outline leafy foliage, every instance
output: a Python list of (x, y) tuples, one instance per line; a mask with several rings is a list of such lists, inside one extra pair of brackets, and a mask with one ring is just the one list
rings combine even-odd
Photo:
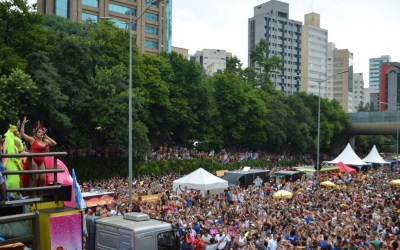
[[(0, 128), (5, 129), (8, 124), (25, 115), (32, 121), (43, 120), (59, 144), (66, 148), (113, 149), (125, 156), (128, 142), (129, 47), (129, 32), (117, 28), (110, 22), (104, 21), (98, 24), (90, 23), (79, 24), (51, 15), (41, 16), (32, 11), (24, 0), (0, 1), (0, 109)], [(262, 39), (249, 56), (255, 67), (242, 68), (242, 64), (237, 57), (227, 59), (227, 69), (212, 76), (204, 76), (201, 66), (175, 53), (159, 55), (142, 54), (134, 47), (132, 55), (133, 137), (134, 158), (139, 161), (155, 147), (162, 145), (177, 145), (188, 146), (195, 140), (201, 141), (203, 150), (228, 148), (238, 150), (265, 150), (269, 152), (287, 152), (298, 153), (315, 152), (317, 132), (317, 112), (318, 98), (301, 93), (288, 97), (276, 91), (269, 78), (269, 72), (281, 69), (279, 57), (265, 58), (265, 50), (269, 43)], [(348, 118), (337, 102), (321, 99), (321, 150), (328, 152), (335, 143), (342, 143), (343, 133), (348, 125)], [(159, 173), (163, 172), (165, 166), (161, 163), (150, 170)], [(148, 169), (137, 168), (138, 173), (145, 173)]]

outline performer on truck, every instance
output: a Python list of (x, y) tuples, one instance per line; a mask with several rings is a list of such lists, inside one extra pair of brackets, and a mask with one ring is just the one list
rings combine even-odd
[[(50, 146), (55, 146), (56, 142), (46, 134), (46, 129), (42, 125), (41, 121), (38, 121), (36, 126), (33, 130), (33, 137), (26, 135), (24, 129), (25, 129), (25, 125), (28, 121), (26, 115), (23, 120), (20, 132), (22, 138), (31, 145), (31, 153), (44, 153), (48, 152)], [(33, 187), (40, 186), (44, 186), (46, 181), (46, 173), (39, 174), (33, 175), (33, 180), (32, 185)], [(32, 170), (44, 170), (45, 168), (44, 157), (33, 157), (32, 166)], [(28, 169), (28, 162), (27, 160), (23, 169)], [(23, 181), (26, 186), (27, 181), (26, 177), (23, 177)], [(35, 192), (32, 196), (36, 196)]]
[[(18, 154), (24, 152), (24, 147), (18, 131), (18, 127), (15, 125), (10, 125), (9, 129), (5, 134), (4, 153), (9, 154)], [(7, 158), (5, 161), (5, 169), (11, 171), (19, 171), (23, 169), (23, 165), (20, 158)], [(20, 175), (7, 175), (7, 188), (20, 188)], [(19, 194), (12, 193), (13, 198), (17, 198)]]

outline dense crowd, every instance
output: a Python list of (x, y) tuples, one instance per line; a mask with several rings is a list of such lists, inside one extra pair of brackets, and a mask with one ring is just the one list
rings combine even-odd
[[(127, 184), (127, 179), (114, 177), (110, 180), (83, 183), (82, 189), (99, 189), (115, 192), (115, 200), (110, 204), (86, 209), (88, 215), (109, 216), (119, 216), (131, 211), (147, 213), (150, 217), (167, 220), (179, 227), (178, 234), (181, 244), (181, 249), (300, 249), (397, 249), (399, 233), (399, 199), (397, 187), (389, 185), (389, 181), (399, 177), (399, 173), (387, 167), (382, 167), (375, 170), (353, 174), (343, 174), (321, 173), (319, 180), (335, 182), (336, 187), (320, 187), (316, 177), (299, 179), (293, 182), (275, 183), (272, 170), (270, 183), (263, 183), (260, 187), (250, 186), (246, 188), (238, 187), (226, 190), (220, 194), (207, 197), (197, 190), (189, 190), (182, 187), (172, 190), (172, 182), (179, 177), (173, 174), (162, 176), (145, 176), (134, 180), (134, 196), (157, 194), (159, 199), (153, 203), (140, 199), (128, 207)], [(293, 193), (293, 197), (286, 199), (273, 199), (272, 194), (281, 188)]]
[[(313, 157), (312, 154), (299, 155), (293, 154), (270, 154), (260, 151), (255, 151), (247, 150), (239, 151), (224, 149), (218, 152), (213, 150), (209, 151), (203, 151), (193, 146), (191, 147), (183, 147), (179, 146), (173, 147), (165, 147), (161, 146), (152, 150), (147, 157), (147, 161), (154, 161), (178, 159), (185, 160), (185, 159), (204, 158), (215, 158), (220, 163), (236, 162), (250, 160), (266, 160), (271, 162), (294, 161), (306, 162)], [(64, 151), (68, 152), (68, 156), (72, 158), (101, 157), (115, 157), (126, 156), (126, 152), (120, 151), (114, 148), (98, 148), (94, 149), (90, 148), (67, 149), (61, 146), (54, 151)]]

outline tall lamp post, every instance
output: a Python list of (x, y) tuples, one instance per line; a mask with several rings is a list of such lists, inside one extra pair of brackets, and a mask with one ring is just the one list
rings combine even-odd
[(319, 163), (320, 155), (320, 103), (321, 95), (320, 91), (321, 87), (321, 83), (326, 81), (338, 75), (344, 74), (345, 73), (349, 71), (347, 70), (345, 71), (339, 72), (323, 80), (319, 80), (318, 83), (318, 122), (317, 131), (318, 135), (317, 144), (317, 159), (316, 164), (317, 176), (317, 180), (319, 186), (319, 180), (320, 162)]
[(133, 196), (132, 197), (133, 187), (132, 183), (133, 181), (133, 177), (132, 150), (132, 135), (133, 137), (132, 130), (132, 34), (132, 27), (134, 23), (136, 24), (137, 22), (151, 6), (156, 5), (162, 1), (164, 0), (155, 0), (150, 3), (142, 13), (134, 20), (133, 21), (132, 11), (130, 11), (130, 17), (129, 28), (130, 32), (129, 51), (129, 112), (128, 116), (129, 116), (128, 120), (129, 126), (129, 142), (128, 155), (129, 181), (128, 179), (129, 187), (129, 206), (132, 206), (132, 202)]
[[(128, 171), (129, 175), (128, 179), (129, 187), (128, 185), (129, 191), (129, 206), (133, 205), (132, 204), (132, 200), (133, 196), (132, 197), (133, 181), (133, 163), (132, 165), (133, 160), (132, 151), (133, 153), (132, 146), (132, 135), (133, 137), (132, 128), (132, 90), (132, 50), (133, 42), (132, 35), (133, 37), (132, 29), (133, 25), (138, 23), (137, 22), (146, 12), (151, 6), (157, 5), (164, 0), (153, 0), (137, 18), (133, 21), (132, 10), (129, 14), (130, 16), (130, 20), (128, 24), (130, 40), (129, 41), (129, 97), (129, 101), (128, 122), (129, 126), (128, 131), (129, 136), (128, 141), (129, 141), (128, 152)], [(99, 19), (112, 19), (116, 21), (120, 21), (114, 18), (106, 17), (102, 17)]]
[(388, 106), (391, 106), (396, 107), (396, 115), (397, 113), (396, 120), (397, 124), (396, 141), (396, 166), (398, 169), (399, 165), (398, 157), (399, 155), (399, 120), (400, 122), (399, 115), (399, 103), (397, 104), (396, 105), (384, 102), (379, 102), (380, 104), (384, 104)]

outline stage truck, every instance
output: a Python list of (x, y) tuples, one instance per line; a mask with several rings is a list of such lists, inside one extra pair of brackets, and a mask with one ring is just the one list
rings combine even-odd
[[(64, 250), (69, 249), (80, 250), (84, 249), (89, 250), (117, 250), (121, 249), (156, 250), (179, 249), (179, 241), (177, 237), (177, 230), (170, 222), (149, 218), (148, 214), (136, 213), (128, 213), (123, 216), (118, 216), (103, 218), (96, 216), (89, 216), (85, 218), (83, 209), (76, 208), (74, 186), (78, 186), (74, 172), (70, 176), (68, 168), (57, 158), (67, 156), (67, 152), (51, 152), (52, 153), (16, 154), (0, 154), (0, 158), (18, 158), (27, 157), (29, 162), (34, 157), (45, 157), (46, 165), (46, 170), (32, 170), (30, 165), (29, 170), (15, 171), (1, 170), (5, 176), (26, 174), (30, 176), (40, 173), (46, 173), (48, 182), (45, 186), (38, 187), (32, 186), (30, 182), (28, 187), (6, 189), (8, 196), (17, 193), (25, 196), (0, 202), (0, 249), (20, 249), (25, 246), (37, 250)], [(42, 194), (42, 198), (33, 198), (32, 192)], [(83, 235), (84, 229), (86, 230), (85, 242)]]
[(104, 218), (94, 217), (87, 218), (86, 224), (88, 232), (88, 237), (86, 243), (86, 249), (105, 250), (135, 249), (156, 250), (162, 250), (179, 249), (179, 241), (177, 237), (177, 229), (175, 229), (171, 223), (162, 220), (150, 219), (147, 214), (133, 212), (125, 214), (125, 216), (116, 216)]

